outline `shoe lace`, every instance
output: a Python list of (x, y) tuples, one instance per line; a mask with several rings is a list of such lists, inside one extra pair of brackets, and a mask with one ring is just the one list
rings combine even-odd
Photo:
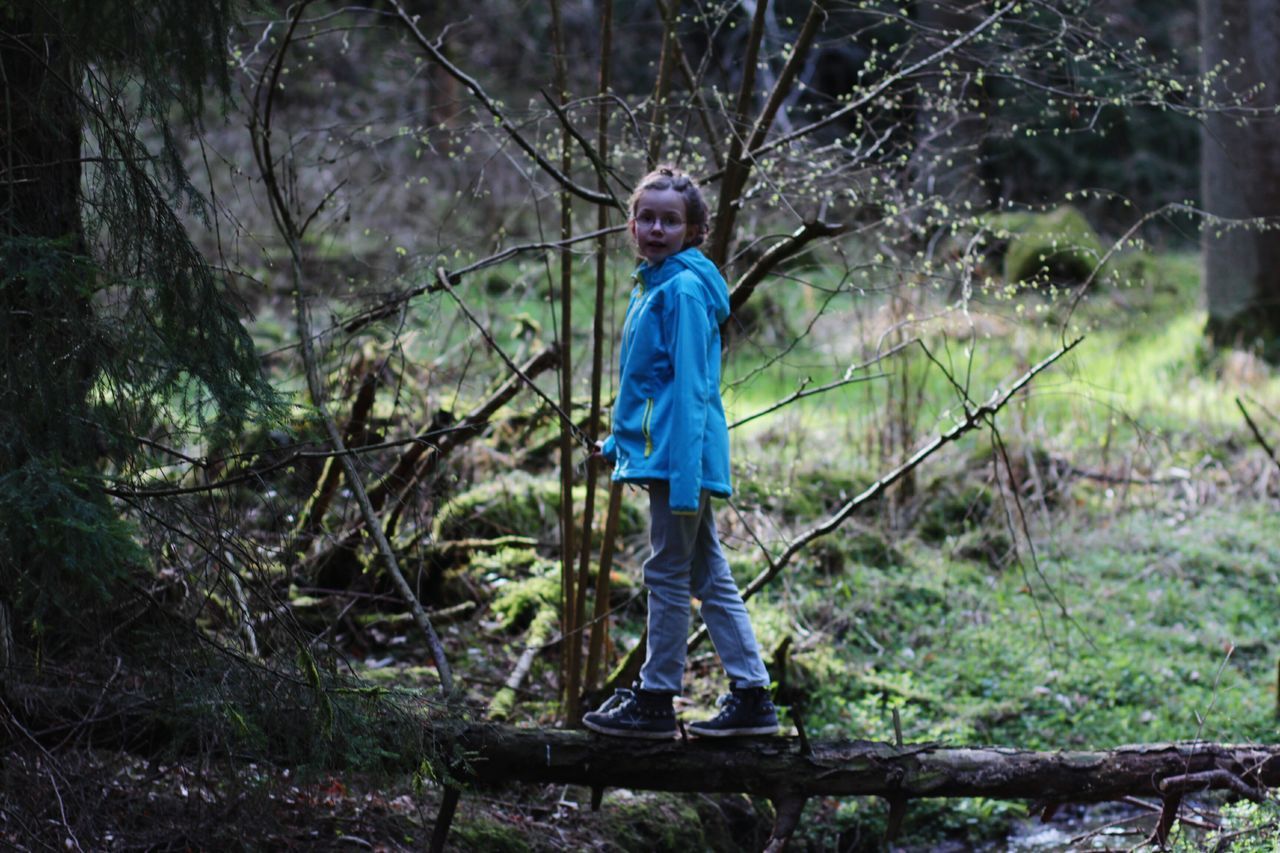
[(716, 701), (716, 706), (722, 710), (717, 714), (716, 719), (721, 719), (732, 715), (736, 710), (738, 705), (742, 700), (736, 695), (732, 693), (726, 693), (720, 695)]
[(616, 688), (614, 694), (598, 709), (597, 713), (606, 714), (616, 709), (620, 709), (626, 706), (627, 704), (635, 701), (635, 695), (632, 690), (625, 688)]

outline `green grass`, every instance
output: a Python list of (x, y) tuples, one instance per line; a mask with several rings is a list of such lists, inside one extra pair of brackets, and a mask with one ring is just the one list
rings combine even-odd
[[(1254, 363), (1210, 354), (1203, 343), (1196, 256), (1164, 255), (1146, 260), (1143, 278), (1124, 288), (1098, 284), (1069, 315), (1073, 291), (979, 290), (965, 312), (950, 293), (917, 283), (898, 296), (840, 294), (816, 317), (838, 275), (822, 268), (799, 272), (812, 286), (781, 277), (763, 286), (772, 309), (752, 340), (736, 342), (724, 365), (730, 421), (762, 410), (795, 391), (806, 378), (816, 388), (902, 339), (917, 335), (975, 401), (984, 401), (1079, 331), (1087, 338), (997, 416), (1001, 446), (987, 427), (930, 457), (905, 490), (865, 508), (836, 532), (814, 544), (748, 606), (767, 656), (787, 638), (793, 643), (785, 697), (814, 737), (893, 739), (892, 710), (898, 709), (907, 740), (1059, 750), (1190, 739), (1238, 743), (1276, 740), (1276, 661), (1280, 656), (1280, 541), (1275, 536), (1275, 473), (1262, 493), (1265, 461), (1234, 402), (1244, 396), (1279, 444), (1280, 425), (1264, 413), (1280, 411), (1280, 376)], [(721, 508), (718, 521), (741, 583), (762, 570), (761, 546), (774, 552), (963, 416), (963, 401), (942, 369), (917, 345), (863, 372), (888, 374), (797, 402), (734, 430), (735, 510)], [(415, 301), (403, 337), (406, 361), (431, 377), (430, 404), (462, 413), (507, 374), (446, 295)], [(552, 338), (559, 308), (548, 303), (546, 268), (529, 261), (485, 270), (458, 288), (508, 354), (518, 358)], [(1026, 812), (1019, 804), (976, 800), (913, 806), (906, 830), (913, 840), (997, 837)], [(883, 807), (875, 802), (816, 803), (805, 830), (817, 845), (883, 831)], [(455, 668), (483, 701), (486, 681), (499, 684), (518, 637), (507, 628), (468, 638)], [(575, 395), (587, 400), (593, 282), (585, 262), (574, 276)], [(629, 286), (627, 264), (612, 266), (605, 397), (612, 393), (614, 349)], [(690, 700), (706, 706), (725, 685), (712, 654), (696, 654), (687, 690)], [(538, 521), (505, 522), (500, 529), (546, 526), (557, 487), (553, 471), (528, 471)], [(474, 500), (484, 490), (458, 483), (458, 506), (476, 502), (477, 523), (496, 523), (516, 509)], [(636, 528), (619, 554), (615, 571), (636, 579), (645, 554), (644, 535)], [(643, 608), (633, 602), (617, 614), (612, 636), (624, 647), (639, 634)], [(529, 682), (553, 696), (555, 655), (540, 659)], [(523, 703), (526, 721), (542, 724), (554, 715), (551, 699)], [(993, 477), (1007, 453), (1021, 505)], [(509, 408), (527, 412), (536, 404), (524, 393)], [(539, 384), (555, 396), (555, 376), (545, 373)]]

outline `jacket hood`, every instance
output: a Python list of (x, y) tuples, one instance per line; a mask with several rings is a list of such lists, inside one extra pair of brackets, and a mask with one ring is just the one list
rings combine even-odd
[(653, 284), (660, 284), (681, 270), (686, 269), (693, 272), (701, 286), (702, 293), (708, 305), (712, 306), (718, 323), (722, 323), (729, 317), (729, 296), (727, 284), (717, 268), (698, 248), (690, 247), (668, 257), (655, 268), (646, 262), (640, 269)]

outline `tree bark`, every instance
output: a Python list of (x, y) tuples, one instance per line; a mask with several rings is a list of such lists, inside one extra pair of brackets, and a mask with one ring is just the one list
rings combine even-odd
[(0, 10), (0, 238), (4, 238), (6, 269), (0, 271), (0, 302), (4, 380), (0, 385), (0, 418), (18, 428), (18, 438), (7, 438), (0, 450), (0, 473), (17, 468), (34, 455), (57, 456), (68, 467), (93, 464), (96, 457), (92, 434), (75, 417), (84, 413), (95, 370), (87, 343), (93, 334), (90, 282), (76, 290), (66, 284), (89, 276), (88, 268), (77, 268), (72, 256), (86, 252), (81, 217), (81, 120), (75, 87), (78, 71), (58, 24), (49, 12), (20, 5)]
[[(1208, 312), (1207, 331), (1217, 345), (1259, 347), (1272, 361), (1280, 357), (1280, 242), (1270, 230), (1208, 221), (1202, 230), (1203, 274)], [(1243, 122), (1237, 109), (1209, 109), (1202, 126), (1201, 187), (1204, 207), (1211, 216), (1237, 220), (1280, 215), (1280, 147), (1274, 143), (1280, 133), (1280, 117), (1264, 114), (1277, 97), (1269, 87), (1247, 96), (1247, 105), (1260, 111)], [(1223, 63), (1230, 63), (1223, 90), (1213, 93), (1223, 100), (1264, 83), (1270, 87), (1280, 78), (1280, 0), (1199, 0), (1203, 72), (1207, 74)]]
[(771, 797), (807, 798), (813, 796), (968, 797), (1055, 802), (1101, 802), (1129, 796), (1164, 797), (1172, 786), (1162, 786), (1164, 780), (1199, 779), (1203, 786), (1250, 790), (1280, 784), (1280, 746), (1173, 743), (1123, 746), (1108, 750), (1080, 752), (1044, 752), (996, 747), (952, 747), (935, 744), (895, 745), (868, 741), (811, 741), (806, 755), (798, 738), (778, 737), (721, 741), (706, 739), (638, 742), (568, 731), (523, 729), (493, 725), (472, 725), (459, 732), (456, 743), (474, 757), (462, 773), (474, 783), (489, 785), (516, 781), (683, 792), (742, 793)]

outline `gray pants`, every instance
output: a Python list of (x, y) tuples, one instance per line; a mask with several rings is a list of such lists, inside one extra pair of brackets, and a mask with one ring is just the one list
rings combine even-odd
[(721, 662), (734, 688), (765, 687), (770, 683), (747, 612), (719, 542), (707, 492), (703, 491), (696, 515), (674, 515), (669, 508), (669, 484), (663, 480), (649, 483), (652, 554), (643, 567), (644, 582), (649, 591), (647, 656), (641, 671), (641, 686), (647, 690), (680, 693), (686, 658), (686, 644), (689, 632), (691, 595), (701, 601), (700, 611)]

